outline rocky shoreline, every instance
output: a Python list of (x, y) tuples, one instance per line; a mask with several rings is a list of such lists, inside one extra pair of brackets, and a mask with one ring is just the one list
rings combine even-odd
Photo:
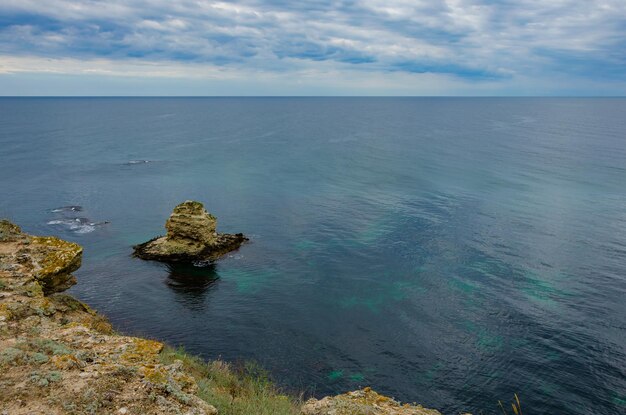
[[(368, 388), (320, 400), (312, 399), (302, 404), (296, 399), (284, 396), (266, 383), (242, 379), (223, 362), (204, 362), (176, 352), (159, 341), (116, 334), (106, 319), (81, 302), (62, 292), (77, 282), (72, 273), (80, 267), (83, 250), (79, 245), (53, 237), (38, 237), (23, 233), (18, 226), (3, 219), (0, 223), (0, 392), (0, 411), (2, 415), (25, 414), (175, 414), (202, 415), (227, 414), (378, 415), (440, 415), (438, 411), (426, 409), (418, 405), (403, 405)], [(199, 253), (207, 259), (206, 253), (201, 249)]]
[(95, 413), (141, 414), (154, 413), (162, 414), (179, 413), (202, 415), (218, 414), (216, 409), (196, 396), (197, 385), (192, 377), (181, 370), (180, 365), (162, 365), (159, 360), (159, 354), (163, 349), (163, 344), (157, 341), (115, 334), (107, 320), (73, 297), (59, 293), (77, 282), (72, 273), (81, 265), (82, 247), (53, 237), (36, 237), (22, 233), (18, 227), (4, 220), (0, 224), (0, 374), (0, 407), (3, 414), (84, 414)]

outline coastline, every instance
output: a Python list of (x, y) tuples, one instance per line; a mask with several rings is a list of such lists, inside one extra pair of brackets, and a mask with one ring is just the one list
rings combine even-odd
[(53, 237), (39, 237), (22, 233), (18, 226), (2, 219), (0, 223), (0, 383), (0, 409), (2, 414), (174, 414), (206, 415), (223, 414), (301, 414), (308, 415), (353, 414), (440, 415), (438, 411), (415, 405), (401, 404), (390, 398), (378, 394), (369, 388), (319, 400), (311, 399), (303, 403), (302, 399), (281, 394), (260, 368), (250, 365), (239, 369), (221, 361), (205, 362), (156, 340), (127, 336), (115, 332), (110, 323), (87, 305), (62, 292), (77, 282), (72, 273), (81, 266), (82, 249), (79, 245)]

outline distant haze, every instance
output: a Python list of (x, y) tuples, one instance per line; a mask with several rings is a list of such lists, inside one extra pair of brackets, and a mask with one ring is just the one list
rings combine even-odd
[(319, 1), (251, 0), (220, 2), (197, 0), (108, 0), (0, 0), (0, 95), (495, 95), (626, 95), (626, 0), (515, 0), (448, 0), (442, 1), (408, 0)]

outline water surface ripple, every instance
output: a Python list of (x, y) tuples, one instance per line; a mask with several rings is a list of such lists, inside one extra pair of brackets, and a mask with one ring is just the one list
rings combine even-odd
[[(84, 245), (86, 254), (73, 293), (104, 313), (124, 332), (160, 338), (208, 358), (258, 359), (281, 385), (317, 395), (336, 393), (368, 385), (405, 401), (416, 401), (451, 414), (465, 411), (495, 413), (497, 402), (518, 393), (528, 413), (613, 414), (626, 412), (626, 101), (622, 99), (286, 98), (154, 99), (5, 99), (0, 99), (0, 215), (11, 218), (32, 233), (57, 235)], [(200, 200), (218, 217), (221, 231), (247, 232), (252, 242), (216, 265), (204, 268), (172, 266), (132, 259), (131, 246), (163, 232), (163, 222), (175, 204), (189, 198)]]

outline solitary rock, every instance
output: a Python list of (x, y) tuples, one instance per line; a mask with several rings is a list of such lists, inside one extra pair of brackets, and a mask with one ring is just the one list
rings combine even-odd
[(166, 222), (167, 235), (155, 238), (147, 242), (135, 246), (134, 251), (136, 256), (143, 259), (171, 262), (213, 261), (225, 254), (236, 249), (248, 239), (241, 233), (235, 234), (217, 233), (216, 228), (217, 222), (216, 218), (205, 210), (202, 203), (194, 201), (185, 201), (174, 208), (173, 212)]

